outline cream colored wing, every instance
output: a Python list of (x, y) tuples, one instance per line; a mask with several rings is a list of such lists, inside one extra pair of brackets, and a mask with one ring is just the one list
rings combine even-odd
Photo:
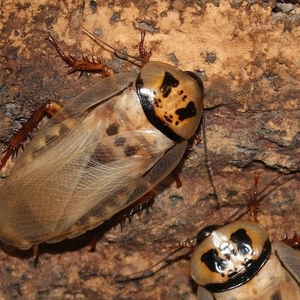
[[(186, 147), (186, 142), (176, 145), (148, 122), (145, 117), (136, 94), (130, 86), (105, 101), (100, 97), (95, 105), (95, 85), (91, 90), (74, 99), (78, 106), (72, 102), (60, 111), (57, 116), (50, 120), (34, 138), (13, 170), (1, 192), (0, 229), (0, 238), (6, 243), (25, 249), (42, 242), (55, 242), (70, 237), (76, 236), (99, 225), (152, 189), (160, 181), (175, 167), (183, 155)], [(88, 97), (93, 97), (93, 105), (89, 104)], [(102, 84), (97, 86), (102, 93)]]
[(212, 294), (212, 293), (207, 290), (201, 286), (198, 286), (197, 295), (197, 300), (213, 300), (215, 299)]
[(295, 250), (287, 245), (281, 242), (274, 242), (273, 241), (272, 246), (274, 250), (282, 264), (297, 282), (299, 285), (299, 290), (300, 288), (300, 255), (299, 251)]

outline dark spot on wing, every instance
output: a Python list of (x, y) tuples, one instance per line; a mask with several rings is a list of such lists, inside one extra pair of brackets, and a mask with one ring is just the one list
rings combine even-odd
[(62, 123), (60, 126), (59, 135), (63, 135), (67, 130), (70, 130), (70, 126), (69, 128), (66, 124)]
[(114, 145), (118, 147), (119, 147), (124, 145), (126, 141), (126, 138), (124, 137), (119, 137), (115, 140)]
[(124, 154), (128, 157), (130, 157), (136, 154), (137, 153), (139, 149), (138, 146), (126, 146), (124, 150)]
[(111, 124), (110, 124), (106, 130), (106, 134), (109, 136), (111, 136), (117, 134), (119, 129), (119, 124), (115, 123)]
[(89, 162), (89, 167), (92, 166), (100, 164), (106, 164), (116, 160), (116, 158), (112, 156), (108, 150), (104, 145), (100, 144), (99, 144), (91, 156)]

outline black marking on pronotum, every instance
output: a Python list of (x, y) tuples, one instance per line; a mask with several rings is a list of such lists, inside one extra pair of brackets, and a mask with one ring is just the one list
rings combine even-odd
[(252, 240), (251, 239), (244, 228), (241, 228), (232, 234), (230, 238), (237, 246), (239, 254), (243, 255), (250, 254), (253, 252), (252, 244)]
[(160, 91), (162, 92), (164, 98), (167, 98), (171, 92), (173, 88), (178, 86), (179, 82), (170, 72), (165, 72), (165, 75), (162, 83), (160, 87)]
[(190, 101), (185, 108), (181, 108), (176, 110), (175, 113), (179, 116), (179, 120), (182, 121), (189, 118), (193, 117), (197, 115), (197, 110), (195, 106), (194, 102)]
[(187, 97), (187, 95), (183, 95), (182, 97), (182, 101), (186, 101)]
[[(215, 293), (222, 292), (233, 289), (246, 283), (256, 275), (259, 271), (265, 264), (269, 258), (271, 251), (271, 244), (269, 240), (266, 240), (261, 253), (257, 260), (253, 260), (252, 259), (251, 264), (247, 264), (245, 272), (241, 273), (236, 273), (232, 275), (234, 276), (229, 277), (228, 280), (222, 283), (211, 283), (204, 286), (204, 288), (205, 288), (211, 292)], [(210, 263), (206, 262), (203, 262), (207, 265), (211, 265), (211, 261)]]
[(224, 273), (223, 272), (227, 267), (228, 263), (224, 260), (218, 256), (218, 251), (215, 249), (210, 249), (210, 250), (203, 254), (201, 258), (201, 261), (213, 272), (221, 274), (222, 277), (224, 277)]
[(165, 120), (170, 123), (172, 123), (172, 115), (171, 117), (164, 115)]
[(144, 83), (142, 79), (140, 74), (139, 74), (136, 81), (136, 91), (145, 114), (149, 122), (165, 135), (172, 140), (177, 143), (182, 142), (183, 138), (177, 134), (162, 120), (157, 116), (154, 109), (153, 108), (153, 104), (155, 97), (155, 93), (157, 93), (153, 90), (147, 89), (147, 92), (143, 91), (144, 85)]

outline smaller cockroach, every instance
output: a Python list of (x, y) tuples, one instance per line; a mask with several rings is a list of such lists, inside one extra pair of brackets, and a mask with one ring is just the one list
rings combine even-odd
[[(300, 299), (300, 253), (289, 246), (299, 246), (300, 238), (297, 234), (291, 239), (286, 238), (280, 242), (270, 242), (267, 232), (257, 221), (257, 210), (261, 199), (257, 199), (257, 190), (258, 176), (256, 176), (254, 197), (247, 203), (251, 214), (250, 221), (231, 221), (240, 215), (244, 207), (240, 209), (222, 225), (210, 225), (199, 231), (196, 238), (177, 244), (176, 250), (167, 256), (167, 258), (184, 247), (189, 247), (194, 249), (191, 259), (191, 276), (198, 285), (197, 300), (249, 300), (262, 299), (266, 300), (283, 299)], [(146, 272), (134, 274), (128, 277), (119, 277), (116, 281), (125, 281), (152, 275), (149, 268)], [(167, 261), (165, 258), (154, 266)], [(167, 249), (174, 249), (173, 245)]]
[(60, 56), (71, 68), (70, 72), (99, 71), (106, 77), (86, 90), (62, 108), (53, 101), (42, 106), (29, 120), (16, 136), (12, 138), (0, 163), (1, 169), (43, 117), (45, 112), (53, 116), (35, 135), (22, 154), (0, 191), (0, 240), (5, 243), (25, 250), (44, 242), (53, 243), (69, 238), (75, 237), (98, 226), (146, 194), (174, 169), (184, 155), (188, 141), (194, 134), (200, 122), (203, 103), (203, 83), (197, 75), (188, 71), (182, 71), (170, 65), (160, 62), (147, 62), (152, 54), (144, 49), (144, 34), (142, 34), (139, 50), (142, 64), (139, 74), (131, 73), (116, 74), (99, 59), (91, 60), (85, 56), (80, 60), (64, 54), (52, 37), (48, 38)]
[[(300, 253), (283, 243), (288, 241), (278, 242), (270, 242), (267, 232), (257, 221), (257, 211), (260, 200), (255, 197), (249, 202), (249, 207), (251, 214), (250, 221), (240, 221), (226, 222), (222, 226), (214, 225), (205, 228), (199, 231), (196, 240), (196, 248), (191, 259), (191, 273), (192, 277), (199, 286), (197, 296), (199, 300), (209, 299), (223, 300), (230, 299), (234, 300), (275, 299), (300, 299)], [(255, 178), (255, 191), (257, 191), (258, 175)], [(298, 236), (293, 237), (297, 240)]]

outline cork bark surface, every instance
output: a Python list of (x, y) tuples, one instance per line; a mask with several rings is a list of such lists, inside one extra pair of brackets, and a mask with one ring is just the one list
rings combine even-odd
[[(104, 59), (118, 71), (137, 71), (134, 67), (103, 50), (81, 31), (84, 27), (121, 51), (125, 49), (130, 54), (136, 55), (141, 29), (146, 30), (146, 46), (153, 51), (152, 60), (172, 64), (182, 69), (196, 72), (203, 80), (205, 91), (204, 101), (208, 155), (221, 208), (216, 208), (216, 199), (207, 171), (203, 143), (195, 144), (178, 169), (182, 187), (177, 188), (173, 178), (168, 177), (158, 187), (154, 202), (122, 227), (109, 223), (79, 238), (55, 244), (41, 246), (38, 266), (34, 268), (30, 251), (20, 251), (2, 244), (0, 254), (0, 299), (196, 299), (196, 286), (189, 275), (189, 258), (186, 250), (178, 254), (179, 258), (149, 278), (123, 283), (115, 283), (114, 278), (119, 275), (127, 275), (143, 270), (160, 260), (169, 253), (163, 246), (194, 237), (203, 226), (222, 222), (248, 199), (253, 191), (253, 173), (261, 172), (259, 188), (264, 189), (279, 173), (294, 174), (294, 178), (267, 195), (261, 205), (259, 219), (268, 231), (272, 240), (280, 240), (285, 234), (292, 235), (299, 230), (300, 202), (299, 190), (300, 130), (300, 4), (295, 1), (202, 1), (105, 1), (53, 0), (9, 1), (1, 0), (0, 69), (0, 136), (2, 141), (6, 140), (36, 108), (50, 99), (64, 104), (96, 81), (101, 80), (101, 76), (85, 74), (79, 79), (77, 74), (67, 75), (67, 70), (55, 51), (45, 38), (51, 34), (66, 52), (78, 57), (82, 54), (97, 55)], [(2, 184), (9, 173), (13, 164), (11, 161), (1, 173)], [(89, 242), (96, 235), (98, 239), (95, 252), (90, 252)]]

